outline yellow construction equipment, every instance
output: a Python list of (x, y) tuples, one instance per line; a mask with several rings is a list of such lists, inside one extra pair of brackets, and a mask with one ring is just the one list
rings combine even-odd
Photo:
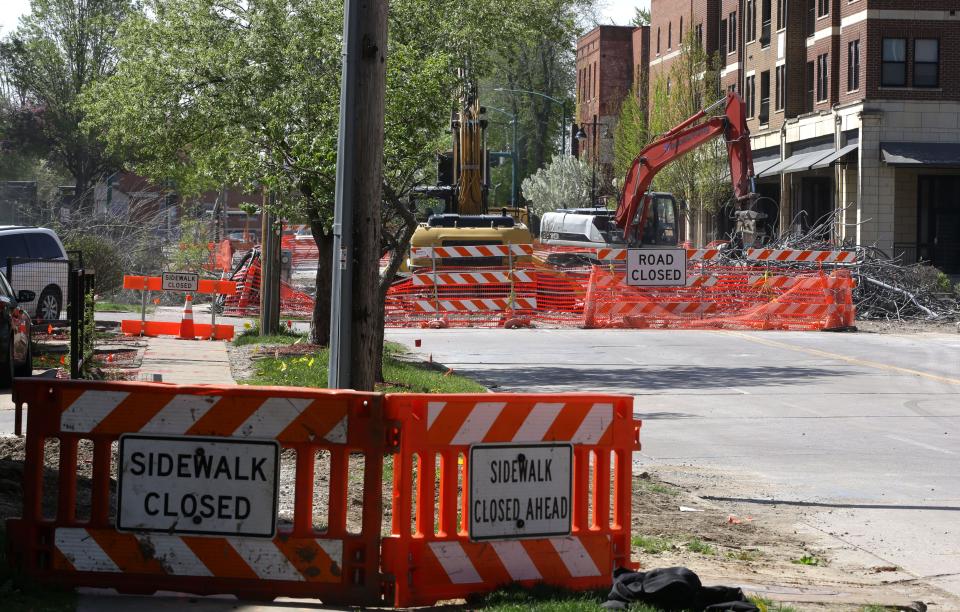
[[(526, 211), (501, 209), (500, 214), (489, 214), (488, 207), (489, 177), (489, 157), (486, 145), (486, 109), (480, 105), (476, 86), (461, 72), (462, 86), (458, 104), (451, 116), (452, 150), (438, 155), (438, 185), (417, 189), (418, 196), (436, 198), (444, 201), (444, 213), (430, 215), (416, 230), (411, 240), (411, 247), (467, 246), (509, 244), (528, 244), (533, 241), (530, 231), (525, 223)], [(457, 262), (465, 265), (498, 265), (504, 263), (497, 258), (487, 258), (491, 260)], [(428, 259), (418, 258), (410, 263), (415, 267), (431, 265)]]

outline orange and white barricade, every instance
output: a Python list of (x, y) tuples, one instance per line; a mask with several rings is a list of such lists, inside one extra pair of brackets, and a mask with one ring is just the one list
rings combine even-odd
[(631, 494), (631, 456), (639, 447), (639, 422), (633, 418), (631, 397), (581, 394), (548, 395), (502, 394), (466, 394), (462, 395), (389, 395), (387, 416), (396, 423), (391, 431), (396, 445), (391, 534), (382, 540), (382, 571), (393, 580), (387, 587), (387, 602), (397, 606), (431, 605), (439, 601), (490, 591), (509, 583), (532, 584), (541, 582), (572, 589), (609, 588), (615, 567), (635, 567), (630, 558)]
[[(146, 321), (146, 297), (148, 291), (175, 291), (193, 293), (213, 294), (215, 302), (218, 295), (233, 295), (236, 291), (236, 282), (223, 280), (200, 279), (198, 274), (190, 273), (165, 273), (159, 277), (138, 276), (124, 275), (124, 289), (138, 290), (142, 292), (142, 311), (140, 320), (121, 320), (121, 331), (127, 335), (154, 336), (168, 335), (186, 339), (184, 322), (166, 321)], [(210, 324), (192, 323), (190, 337), (208, 338), (212, 340), (230, 340), (234, 334), (234, 326), (216, 323), (216, 310), (215, 305), (211, 308), (211, 320)], [(185, 305), (184, 321), (187, 313)], [(189, 315), (192, 320), (192, 307)], [(188, 294), (188, 301), (193, 299)]]
[[(12, 564), (34, 579), (65, 586), (112, 587), (123, 593), (150, 593), (161, 590), (202, 594), (225, 594), (268, 600), (280, 596), (319, 598), (328, 604), (376, 604), (381, 600), (379, 554), (382, 507), (381, 481), (385, 441), (382, 394), (270, 387), (214, 386), (193, 387), (146, 383), (106, 383), (44, 379), (18, 379), (15, 388), (16, 404), (28, 404), (23, 517), (6, 522)], [(91, 456), (88, 512), (78, 515), (78, 470)], [(360, 493), (348, 494), (348, 480), (362, 489), (362, 517), (348, 527), (348, 514)], [(326, 513), (315, 509), (315, 488), (327, 488)], [(56, 483), (45, 477), (45, 464), (60, 467)], [(56, 500), (55, 513), (44, 513), (44, 500)], [(363, 463), (360, 483), (356, 478), (358, 458)], [(78, 459), (78, 446), (93, 452)], [(278, 509), (282, 493), (287, 505)], [(110, 474), (118, 475), (115, 488)]]

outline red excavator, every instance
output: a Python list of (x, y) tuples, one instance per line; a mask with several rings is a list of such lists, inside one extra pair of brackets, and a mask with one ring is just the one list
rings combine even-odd
[[(661, 136), (642, 150), (633, 162), (627, 174), (614, 219), (617, 226), (622, 229), (627, 244), (642, 245), (651, 241), (647, 237), (652, 198), (649, 189), (655, 175), (668, 164), (718, 136), (724, 137), (728, 153), (731, 177), (737, 202), (737, 235), (754, 226), (756, 219), (766, 216), (751, 210), (755, 199), (754, 172), (745, 104), (738, 94), (730, 91), (725, 98), (702, 110)], [(724, 115), (709, 116), (714, 110), (725, 105)]]

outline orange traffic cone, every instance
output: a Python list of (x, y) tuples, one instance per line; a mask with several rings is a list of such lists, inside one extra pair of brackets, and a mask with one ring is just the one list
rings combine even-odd
[(195, 339), (192, 302), (192, 295), (188, 294), (186, 296), (182, 319), (180, 324), (179, 339)]

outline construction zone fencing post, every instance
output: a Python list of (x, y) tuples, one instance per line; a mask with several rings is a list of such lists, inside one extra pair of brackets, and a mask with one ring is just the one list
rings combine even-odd
[(636, 567), (630, 560), (632, 452), (638, 450), (640, 422), (634, 419), (630, 397), (577, 394), (555, 395), (388, 395), (387, 416), (396, 423), (388, 433), (399, 452), (395, 455), (391, 533), (382, 541), (382, 570), (385, 575), (388, 602), (396, 606), (419, 606), (490, 591), (510, 583), (532, 584), (540, 582), (571, 589), (608, 588), (615, 567)]
[[(152, 593), (160, 590), (266, 599), (282, 596), (318, 598), (329, 604), (375, 604), (381, 600), (380, 567), (381, 487), (385, 437), (381, 394), (286, 388), (229, 386), (188, 387), (147, 383), (107, 383), (45, 379), (17, 379), (14, 402), (28, 404), (23, 517), (6, 521), (11, 564), (33, 579), (57, 585), (114, 588), (123, 593)], [(360, 499), (363, 516), (347, 520)], [(315, 492), (327, 500), (325, 509), (317, 509)]]

